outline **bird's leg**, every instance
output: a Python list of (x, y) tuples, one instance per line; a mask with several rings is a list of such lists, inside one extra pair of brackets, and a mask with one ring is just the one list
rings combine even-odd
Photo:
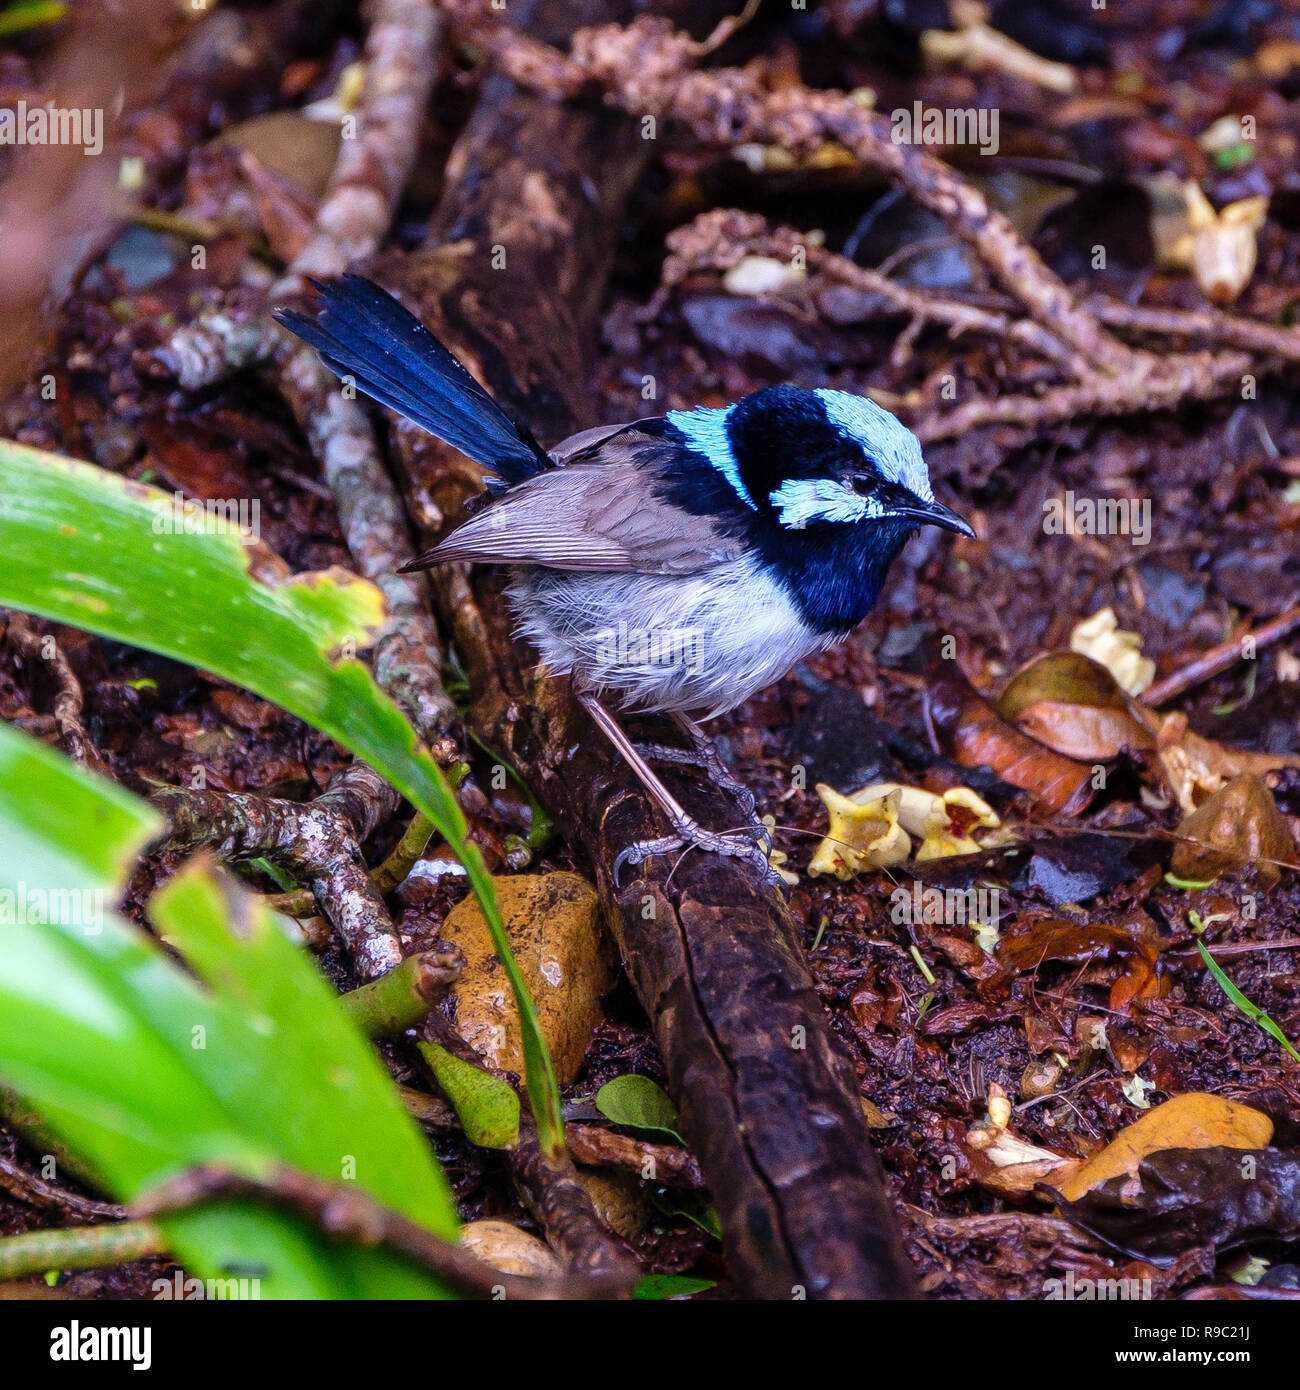
[(753, 792), (735, 777), (722, 759), (712, 738), (693, 720), (683, 713), (677, 712), (672, 716), (693, 746), (694, 756), (687, 754), (680, 761), (693, 762), (704, 769), (718, 786), (732, 795), (740, 802), (746, 814), (755, 818), (756, 802)]
[(669, 853), (677, 849), (695, 847), (711, 852), (749, 858), (775, 878), (768, 859), (770, 836), (765, 827), (759, 827), (763, 834), (757, 839), (749, 833), (722, 834), (705, 830), (686, 811), (653, 771), (641, 753), (598, 699), (589, 692), (577, 692), (577, 698), (610, 742), (632, 769), (652, 799), (669, 819), (673, 832), (672, 836), (636, 842), (619, 854), (612, 868), (616, 882), (623, 862), (638, 864), (655, 855)]
[(651, 762), (699, 768), (722, 790), (732, 795), (739, 803), (745, 815), (758, 827), (762, 823), (756, 812), (756, 800), (753, 792), (737, 779), (724, 762), (711, 738), (693, 721), (681, 713), (674, 713), (672, 717), (691, 742), (692, 748), (686, 749), (655, 743), (636, 742), (635, 746), (644, 758)]

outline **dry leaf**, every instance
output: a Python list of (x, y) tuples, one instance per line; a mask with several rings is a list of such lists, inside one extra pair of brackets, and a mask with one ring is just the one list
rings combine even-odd
[(1243, 773), (1229, 781), (1182, 821), (1176, 830), (1181, 839), (1174, 849), (1171, 864), (1172, 873), (1183, 879), (1208, 880), (1251, 863), (1256, 865), (1261, 888), (1273, 888), (1281, 877), (1277, 863), (1295, 859), (1296, 848), (1287, 825), (1270, 791), (1258, 775)]
[(1080, 815), (1093, 798), (1092, 766), (1074, 761), (1029, 737), (1001, 718), (995, 709), (962, 678), (936, 682), (926, 690), (927, 713), (932, 725), (956, 761), (967, 767), (987, 766), (1007, 783), (1033, 793), (1049, 814)]
[(1084, 1163), (1075, 1175), (1054, 1185), (1066, 1200), (1075, 1201), (1107, 1180), (1124, 1175), (1136, 1176), (1141, 1159), (1160, 1150), (1223, 1147), (1251, 1150), (1265, 1148), (1273, 1136), (1273, 1123), (1264, 1113), (1208, 1093), (1189, 1093), (1166, 1101), (1121, 1131), (1109, 1145)]
[(1030, 736), (1068, 757), (1091, 763), (1110, 761), (1124, 751), (1152, 748), (1155, 736), (1134, 711), (1131, 701), (1108, 669), (1079, 651), (1055, 651), (1027, 663), (1008, 683), (997, 703), (998, 712)]
[[(1186, 715), (1176, 711), (1157, 724), (1157, 765), (1168, 788), (1184, 813), (1190, 813), (1233, 778), (1243, 773), (1253, 773), (1260, 776), (1284, 767), (1300, 766), (1300, 759), (1294, 756), (1267, 754), (1232, 747), (1193, 733), (1188, 727)], [(1153, 713), (1149, 716), (1153, 722), (1160, 718)]]

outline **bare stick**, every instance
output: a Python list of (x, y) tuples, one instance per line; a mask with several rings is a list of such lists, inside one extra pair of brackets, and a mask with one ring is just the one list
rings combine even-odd
[(262, 1180), (212, 1166), (197, 1166), (150, 1190), (131, 1205), (136, 1217), (151, 1218), (215, 1202), (254, 1200), (307, 1218), (335, 1239), (368, 1248), (384, 1248), (397, 1252), (464, 1293), (474, 1297), (534, 1300), (618, 1298), (629, 1291), (627, 1280), (606, 1275), (528, 1279), (502, 1273), (461, 1248), (442, 1239), (379, 1202), (354, 1184), (332, 1182), (282, 1165), (274, 1167)]

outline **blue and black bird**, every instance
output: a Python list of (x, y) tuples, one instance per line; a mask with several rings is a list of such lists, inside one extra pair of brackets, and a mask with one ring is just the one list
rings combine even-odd
[(611, 695), (626, 709), (672, 714), (693, 741), (694, 758), (736, 788), (693, 718), (725, 713), (783, 676), (799, 661), (844, 639), (870, 611), (894, 558), (918, 527), (929, 524), (972, 536), (971, 526), (934, 497), (918, 439), (891, 414), (864, 397), (835, 390), (776, 386), (757, 391), (724, 408), (697, 408), (585, 431), (546, 451), (498, 406), (447, 348), (389, 294), (368, 280), (351, 275), (317, 284), (314, 312), (281, 311), (280, 321), (315, 348), (331, 371), (467, 455), (486, 470), (489, 503), (406, 570), (452, 561), (504, 564), (516, 571), (509, 592), (516, 621), (552, 673), (571, 675), (578, 698), (631, 765), (670, 821), (671, 835), (633, 847), (632, 861), (685, 844), (732, 854), (761, 855), (753, 834), (715, 834), (687, 815), (601, 701)]

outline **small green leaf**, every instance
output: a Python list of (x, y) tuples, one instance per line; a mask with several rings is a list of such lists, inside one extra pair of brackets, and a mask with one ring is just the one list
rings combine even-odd
[(715, 1287), (716, 1281), (687, 1276), (663, 1274), (650, 1274), (639, 1278), (632, 1291), (633, 1299), (639, 1301), (658, 1301), (668, 1299), (688, 1297)]
[(1234, 1005), (1263, 1031), (1275, 1039), (1295, 1060), (1300, 1061), (1300, 1054), (1277, 1023), (1240, 991), (1213, 958), (1199, 937), (1195, 943), (1211, 974)]
[(1165, 881), (1171, 886), (1182, 891), (1202, 891), (1212, 886), (1216, 879), (1203, 880), (1187, 879), (1179, 877), (1170, 872), (1164, 875)]
[(683, 1217), (695, 1224), (715, 1239), (721, 1240), (723, 1236), (719, 1215), (706, 1194), (663, 1187), (657, 1187), (650, 1190), (651, 1200), (657, 1210), (666, 1215)]
[(480, 1148), (507, 1149), (517, 1143), (520, 1111), (518, 1096), (506, 1082), (455, 1056), (437, 1044), (420, 1042), (418, 1048), (433, 1072), (438, 1084), (455, 1109), (467, 1137)]
[(638, 1074), (629, 1074), (615, 1078), (601, 1087), (595, 1098), (596, 1108), (615, 1124), (634, 1130), (639, 1136), (655, 1139), (666, 1139), (678, 1144), (685, 1144), (676, 1130), (677, 1114), (670, 1098), (652, 1079)]
[(0, 39), (59, 21), (67, 11), (67, 4), (62, 0), (16, 0), (0, 12)]

